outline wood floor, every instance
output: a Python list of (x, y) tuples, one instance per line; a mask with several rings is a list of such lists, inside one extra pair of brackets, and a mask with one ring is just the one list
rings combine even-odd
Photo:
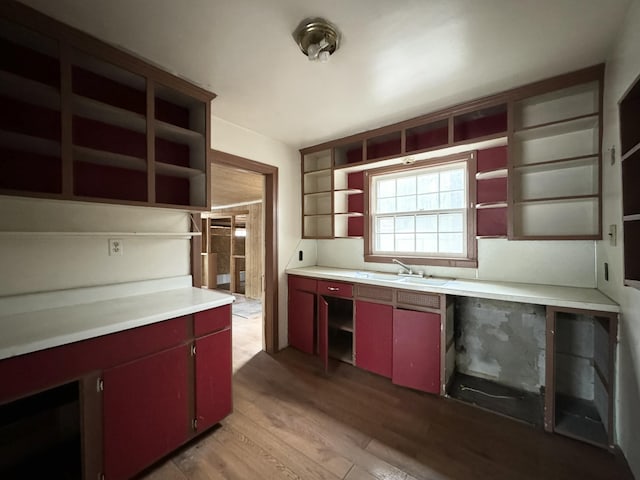
[(234, 317), (234, 412), (218, 426), (147, 472), (143, 478), (148, 480), (279, 479), (413, 480), (504, 479), (582, 479), (633, 479), (624, 462), (606, 451), (525, 425), (450, 399), (441, 398), (394, 386), (389, 380), (360, 370), (345, 364), (334, 363), (329, 375), (323, 374), (316, 359), (289, 348), (273, 356), (261, 352), (260, 318)]

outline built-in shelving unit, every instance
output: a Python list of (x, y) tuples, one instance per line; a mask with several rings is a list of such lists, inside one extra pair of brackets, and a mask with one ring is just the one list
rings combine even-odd
[(640, 289), (640, 254), (637, 247), (640, 243), (640, 191), (638, 187), (640, 183), (640, 79), (638, 78), (621, 100), (619, 106), (621, 137), (622, 170), (623, 204), (624, 254), (624, 277), (626, 285)]
[(516, 239), (533, 238), (573, 238), (596, 239), (601, 237), (600, 213), (601, 99), (601, 71), (597, 71), (590, 80), (552, 91), (524, 98), (515, 102), (513, 106), (513, 131), (510, 136), (509, 175), (511, 184), (510, 197), (512, 228), (510, 238)]
[(333, 238), (333, 168), (332, 153), (331, 149), (318, 151), (303, 156), (302, 163), (302, 176), (303, 191), (302, 195), (303, 209), (303, 238)]
[(476, 205), (477, 237), (482, 238), (503, 238), (507, 236), (507, 187), (508, 183), (507, 156), (507, 146), (501, 146), (477, 151), (476, 193)]
[(354, 350), (353, 345), (354, 340), (353, 335), (353, 301), (350, 299), (326, 296), (324, 298), (328, 305), (328, 353), (329, 357), (351, 364), (354, 364), (353, 355)]
[(0, 96), (3, 106), (0, 116), (0, 153), (3, 158), (0, 168), (0, 191), (4, 194), (173, 207), (195, 210), (206, 210), (208, 206), (208, 171), (209, 105), (214, 95), (83, 34), (18, 4), (8, 2), (0, 5)]

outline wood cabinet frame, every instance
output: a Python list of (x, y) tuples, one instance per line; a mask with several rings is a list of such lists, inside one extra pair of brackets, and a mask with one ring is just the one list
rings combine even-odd
[[(144, 206), (155, 206), (192, 211), (210, 210), (211, 201), (210, 180), (210, 134), (211, 102), (217, 95), (171, 74), (133, 55), (120, 50), (74, 28), (59, 22), (31, 8), (12, 0), (0, 3), (0, 18), (42, 35), (58, 43), (59, 49), (60, 82), (60, 119), (61, 125), (60, 152), (62, 187), (58, 193), (12, 187), (1, 189), (2, 193), (13, 195)], [(146, 191), (135, 191), (140, 198), (130, 199), (119, 192), (92, 195), (91, 186), (88, 193), (82, 191), (74, 192), (79, 175), (74, 167), (74, 144), (73, 133), (74, 117), (72, 83), (72, 68), (74, 51), (145, 79), (146, 110), (145, 115), (146, 122), (145, 141), (146, 149), (145, 166)], [(201, 168), (178, 171), (163, 169), (164, 173), (158, 174), (155, 142), (159, 136), (155, 127), (158, 120), (155, 114), (156, 89), (159, 85), (176, 92), (181, 96), (202, 103), (203, 122), (197, 150), (204, 160)], [(170, 194), (158, 198), (157, 174), (169, 179), (174, 186), (176, 181), (186, 181), (186, 187), (181, 187), (176, 200), (176, 191), (165, 188)], [(116, 163), (102, 164), (107, 168), (118, 168)], [(102, 165), (98, 163), (77, 161), (89, 165)], [(138, 173), (136, 169), (124, 168), (129, 172)], [(201, 177), (196, 181), (190, 178), (196, 174)], [(132, 190), (131, 185), (121, 188)], [(199, 198), (195, 199), (196, 190)]]

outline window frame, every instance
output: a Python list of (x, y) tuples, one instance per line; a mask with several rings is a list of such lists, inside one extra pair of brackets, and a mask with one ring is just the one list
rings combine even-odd
[[(476, 194), (476, 175), (477, 169), (476, 152), (469, 152), (430, 159), (409, 164), (394, 165), (365, 171), (364, 194), (364, 212), (365, 216), (364, 229), (364, 261), (368, 263), (391, 263), (394, 258), (411, 265), (418, 265), (475, 268), (478, 266), (477, 255), (476, 222), (475, 206)], [(439, 167), (462, 162), (466, 162), (467, 178), (466, 235), (467, 251), (466, 256), (438, 256), (408, 255), (404, 253), (392, 254), (384, 254), (374, 253), (374, 219), (371, 206), (373, 177), (397, 173), (406, 173), (431, 167)]]

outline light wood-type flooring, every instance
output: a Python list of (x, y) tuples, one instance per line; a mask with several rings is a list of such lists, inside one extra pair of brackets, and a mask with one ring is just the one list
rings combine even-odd
[(234, 316), (233, 328), (234, 362), (234, 412), (216, 427), (146, 472), (142, 478), (147, 480), (286, 479), (333, 480), (406, 480), (423, 479), (438, 480), (485, 479), (624, 480), (633, 478), (624, 462), (606, 451), (557, 435), (547, 434), (540, 430), (457, 401), (425, 394), (392, 385), (389, 380), (342, 363), (334, 363), (328, 376), (322, 373), (317, 359), (289, 348), (271, 357), (261, 350), (261, 317), (246, 318)]

